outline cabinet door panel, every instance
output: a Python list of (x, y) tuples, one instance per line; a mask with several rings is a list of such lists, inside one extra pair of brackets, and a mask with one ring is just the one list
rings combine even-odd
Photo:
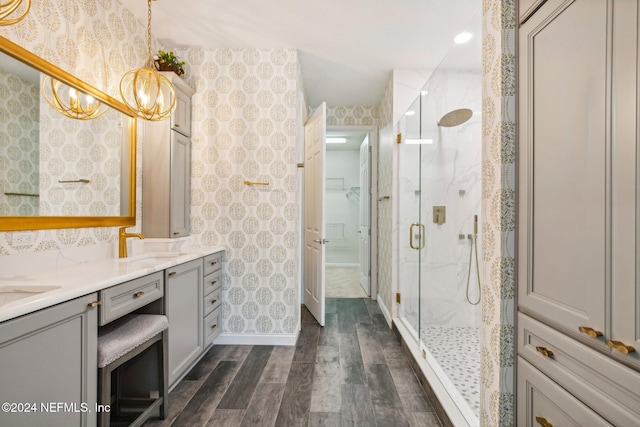
[[(611, 2), (596, 0), (556, 1), (549, 0), (520, 29), (520, 146), (519, 267), (519, 305), (521, 309), (546, 318), (555, 324), (577, 334), (579, 325), (605, 331), (605, 286), (606, 251), (607, 157), (607, 70), (610, 63), (608, 45)], [(593, 340), (603, 346), (602, 340)]]
[(166, 270), (165, 285), (165, 294), (166, 314), (169, 320), (169, 330), (168, 334), (169, 384), (173, 385), (202, 353), (204, 349), (203, 340), (203, 303), (203, 269), (202, 258)]
[(176, 86), (176, 107), (171, 119), (171, 128), (188, 137), (190, 136), (191, 120), (191, 97), (187, 94), (183, 92)]
[(612, 116), (614, 133), (613, 133), (612, 156), (613, 162), (612, 177), (612, 326), (609, 338), (634, 347), (636, 351), (625, 355), (614, 349), (611, 354), (640, 369), (640, 288), (638, 255), (640, 251), (639, 204), (640, 200), (637, 169), (640, 164), (637, 135), (638, 69), (638, 2), (631, 0), (623, 0), (615, 3), (614, 12), (613, 63), (613, 112)]
[[(97, 295), (93, 294), (0, 324), (0, 376), (2, 383), (0, 387), (0, 402), (33, 403), (37, 404), (37, 413), (12, 413), (0, 412), (0, 426), (96, 426), (95, 406), (97, 395), (97, 333), (98, 309), (88, 307), (88, 303), (97, 299)], [(43, 411), (41, 404), (60, 402), (70, 405), (66, 408), (53, 405), (48, 413)], [(82, 412), (81, 404), (87, 404), (92, 413)]]
[(180, 237), (189, 235), (190, 221), (190, 174), (191, 152), (190, 139), (176, 132), (171, 132), (171, 174), (170, 227), (171, 237)]
[(570, 427), (568, 426), (579, 427), (587, 426), (592, 427), (613, 426), (602, 418), (563, 389), (523, 359), (518, 358), (518, 420), (517, 425), (521, 427), (537, 427), (544, 425), (543, 420), (554, 426)]

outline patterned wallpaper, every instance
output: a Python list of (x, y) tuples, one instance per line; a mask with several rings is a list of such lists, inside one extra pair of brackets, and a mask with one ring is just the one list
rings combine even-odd
[[(120, 216), (120, 169), (121, 145), (126, 132), (121, 123), (121, 114), (112, 109), (100, 117), (89, 121), (81, 121), (68, 118), (54, 110), (45, 100), (41, 98), (40, 113), (40, 177), (39, 181), (40, 203), (40, 214), (50, 216), (75, 216), (79, 215), (100, 216)], [(58, 181), (74, 181), (86, 178), (90, 183), (61, 183)]]
[[(185, 80), (198, 92), (193, 96), (192, 167), (192, 233), (201, 245), (227, 244), (227, 270), (223, 283), (223, 332), (253, 334), (291, 334), (297, 331), (299, 316), (298, 248), (299, 232), (297, 194), (297, 91), (299, 83), (299, 69), (297, 51), (290, 49), (179, 49), (176, 53), (188, 62), (190, 74)], [(268, 186), (246, 186), (244, 180), (268, 182)]]
[[(133, 14), (117, 0), (86, 1), (74, 0), (40, 0), (32, 3), (31, 10), (25, 19), (14, 25), (0, 27), (0, 35), (24, 47), (74, 75), (103, 90), (115, 98), (119, 98), (118, 85), (121, 77), (126, 71), (143, 65), (146, 60), (146, 27), (136, 20)], [(12, 242), (13, 233), (0, 233), (0, 255), (38, 251), (66, 247), (85, 246), (113, 242), (117, 239), (117, 228), (88, 228), (38, 231), (35, 245), (24, 247), (15, 246)], [(138, 198), (140, 197), (140, 175), (138, 175)], [(138, 199), (138, 218), (142, 215)]]
[(515, 71), (516, 5), (514, 0), (483, 0), (483, 129), (482, 228), (483, 242), (482, 246), (484, 294), (482, 309), (481, 347), (481, 403), (480, 422), (483, 427), (506, 427), (515, 425), (514, 417), (515, 317), (515, 172), (516, 135), (515, 130), (515, 102), (516, 84)]
[[(378, 201), (378, 291), (379, 297), (386, 308), (393, 314), (394, 306), (392, 302), (394, 261), (393, 248), (393, 198)], [(378, 109), (379, 142), (378, 161), (378, 198), (393, 194), (393, 165), (394, 157), (393, 118), (393, 81), (390, 79)]]
[(39, 201), (38, 197), (14, 196), (6, 196), (4, 192), (15, 192), (31, 194), (38, 194), (38, 162), (39, 152), (38, 148), (39, 92), (39, 86), (8, 73), (0, 68), (0, 215), (33, 215), (38, 213)]
[(378, 120), (378, 106), (327, 106), (327, 125), (348, 125), (355, 126), (376, 125)]

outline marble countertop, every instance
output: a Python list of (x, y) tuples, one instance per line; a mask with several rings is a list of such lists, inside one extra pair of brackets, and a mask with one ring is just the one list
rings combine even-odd
[[(201, 247), (192, 246), (178, 251), (145, 251), (124, 259), (107, 257), (101, 259), (77, 261), (61, 266), (57, 264), (46, 268), (26, 268), (19, 275), (14, 272), (2, 274), (1, 264), (11, 262), (11, 256), (1, 257), (0, 262), (0, 322), (4, 321), (105, 289), (112, 286), (218, 252), (225, 250), (223, 246), (209, 247)], [(56, 287), (55, 289), (3, 303), (2, 296), (9, 297), (11, 291), (23, 289), (28, 292), (32, 290), (38, 291), (38, 287)]]

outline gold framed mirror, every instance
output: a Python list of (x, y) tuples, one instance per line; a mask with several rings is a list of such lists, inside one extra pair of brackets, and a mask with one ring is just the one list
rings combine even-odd
[[(136, 198), (136, 119), (125, 104), (21, 47), (0, 36), (0, 231), (98, 227), (135, 226)], [(58, 100), (52, 102), (43, 96), (43, 91), (52, 85), (52, 80), (71, 103), (71, 112), (60, 112)], [(78, 110), (81, 96), (90, 108), (101, 103), (106, 112), (83, 119), (71, 118)]]

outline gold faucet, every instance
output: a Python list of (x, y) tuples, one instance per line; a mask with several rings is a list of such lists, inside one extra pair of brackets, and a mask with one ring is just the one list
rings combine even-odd
[(144, 239), (144, 235), (137, 233), (126, 233), (126, 227), (120, 227), (119, 230), (119, 258), (126, 258), (128, 255), (127, 248), (126, 239), (130, 237), (136, 237), (140, 239)]

